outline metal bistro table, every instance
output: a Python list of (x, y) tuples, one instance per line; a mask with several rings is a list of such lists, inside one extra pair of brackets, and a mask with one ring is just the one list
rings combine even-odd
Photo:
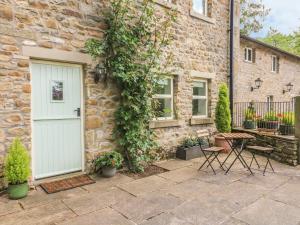
[(221, 136), (224, 137), (230, 146), (232, 150), (228, 155), (225, 160), (222, 164), (222, 166), (224, 165), (231, 155), (232, 154), (234, 153), (236, 157), (235, 158), (225, 173), (226, 174), (228, 173), (237, 160), (239, 160), (243, 166), (249, 170), (252, 175), (254, 175), (250, 167), (245, 160), (242, 155), (242, 153), (245, 149), (245, 145), (249, 140), (254, 139), (255, 139), (255, 137), (249, 134), (245, 133), (222, 133)]

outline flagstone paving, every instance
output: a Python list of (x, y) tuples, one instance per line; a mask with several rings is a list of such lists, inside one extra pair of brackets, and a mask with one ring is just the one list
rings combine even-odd
[[(32, 225), (39, 224), (102, 225), (218, 225), (296, 225), (300, 225), (300, 167), (291, 167), (272, 161), (276, 172), (267, 172), (265, 177), (260, 170), (254, 169), (255, 175), (251, 176), (238, 162), (226, 176), (221, 169), (217, 169), (217, 176), (213, 174), (208, 168), (204, 171), (198, 171), (199, 164), (203, 162), (203, 158), (188, 161), (176, 160), (170, 160), (156, 163), (156, 165), (171, 171), (160, 174), (136, 180), (121, 174), (117, 175), (111, 179), (107, 179), (95, 176), (96, 183), (70, 190), (49, 195), (39, 188), (30, 192), (27, 198), (16, 201), (8, 200), (6, 195), (0, 197), (0, 225)], [(265, 158), (259, 156), (259, 162), (263, 165)], [(227, 155), (221, 155), (223, 161)], [(248, 154), (245, 159), (251, 161)]]

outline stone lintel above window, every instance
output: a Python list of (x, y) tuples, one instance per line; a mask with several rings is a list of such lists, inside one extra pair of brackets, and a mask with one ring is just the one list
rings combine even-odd
[(167, 119), (165, 120), (154, 120), (150, 121), (149, 127), (152, 129), (163, 128), (174, 127), (178, 127), (182, 125), (183, 121), (179, 120)]
[(154, 0), (155, 4), (156, 2), (157, 4), (162, 6), (168, 9), (177, 10), (178, 10), (178, 6), (174, 3), (166, 0)]
[(200, 13), (196, 12), (192, 9), (190, 11), (190, 16), (192, 16), (193, 17), (201, 20), (211, 24), (215, 24), (216, 22), (216, 20), (215, 19), (204, 15)]
[(202, 72), (194, 70), (191, 70), (190, 72), (190, 76), (193, 78), (209, 79), (214, 79), (216, 77), (216, 73), (206, 72)]
[(212, 118), (204, 118), (196, 117), (192, 117), (190, 121), (190, 124), (193, 125), (205, 125), (212, 124), (214, 123), (214, 119)]

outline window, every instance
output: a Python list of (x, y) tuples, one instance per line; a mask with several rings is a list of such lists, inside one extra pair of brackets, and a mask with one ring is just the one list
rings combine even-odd
[(154, 95), (155, 103), (154, 101), (155, 107), (155, 113), (157, 118), (160, 119), (172, 119), (173, 117), (173, 78), (164, 78), (159, 81), (159, 87), (157, 92), (158, 93)]
[(273, 101), (274, 103), (273, 96), (271, 95), (269, 96), (267, 96), (267, 111), (272, 111), (274, 107)]
[(279, 72), (279, 59), (276, 55), (272, 55), (272, 62), (271, 71), (274, 72)]
[(208, 15), (208, 7), (207, 0), (193, 0), (193, 10), (197, 13), (199, 13), (206, 16)]
[(208, 92), (207, 81), (203, 80), (204, 81), (195, 81), (193, 85), (193, 91), (192, 110), (192, 114), (193, 116), (206, 117), (208, 116)]
[(244, 57), (245, 61), (249, 62), (253, 62), (253, 49), (251, 48), (245, 48), (244, 53)]
[(64, 100), (64, 95), (63, 90), (64, 88), (63, 81), (52, 80), (51, 83), (51, 101), (54, 102), (63, 102)]

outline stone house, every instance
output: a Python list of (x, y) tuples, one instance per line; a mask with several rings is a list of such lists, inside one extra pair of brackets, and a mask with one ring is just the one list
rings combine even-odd
[[(239, 69), (237, 74), (235, 75), (234, 82), (235, 87), (234, 92), (234, 102), (249, 102), (251, 101), (262, 102), (274, 101), (275, 102), (289, 101), (294, 97), (300, 95), (300, 56), (295, 55), (282, 50), (249, 37), (245, 36), (241, 36), (240, 40), (239, 61)], [(262, 84), (260, 88), (256, 89), (255, 82), (259, 77), (262, 81)], [(294, 85), (289, 88), (288, 84)]]
[[(2, 176), (3, 159), (13, 138), (19, 136), (30, 152), (32, 160), (32, 180), (77, 171), (89, 171), (91, 161), (97, 153), (114, 149), (112, 134), (114, 123), (114, 112), (118, 104), (118, 91), (113, 83), (106, 84), (94, 82), (93, 72), (95, 65), (90, 56), (85, 53), (84, 44), (90, 38), (102, 38), (105, 25), (100, 12), (108, 5), (109, 0), (48, 0), (20, 0), (16, 1), (0, 1), (0, 176)], [(178, 20), (174, 28), (175, 38), (171, 48), (175, 56), (176, 69), (173, 76), (163, 81), (166, 86), (166, 92), (157, 96), (171, 112), (158, 120), (153, 120), (150, 125), (156, 132), (158, 143), (171, 153), (184, 137), (194, 134), (197, 129), (214, 128), (214, 110), (216, 105), (218, 85), (222, 82), (227, 82), (229, 59), (229, 0), (156, 0), (155, 6), (158, 14), (173, 7), (178, 11)]]

